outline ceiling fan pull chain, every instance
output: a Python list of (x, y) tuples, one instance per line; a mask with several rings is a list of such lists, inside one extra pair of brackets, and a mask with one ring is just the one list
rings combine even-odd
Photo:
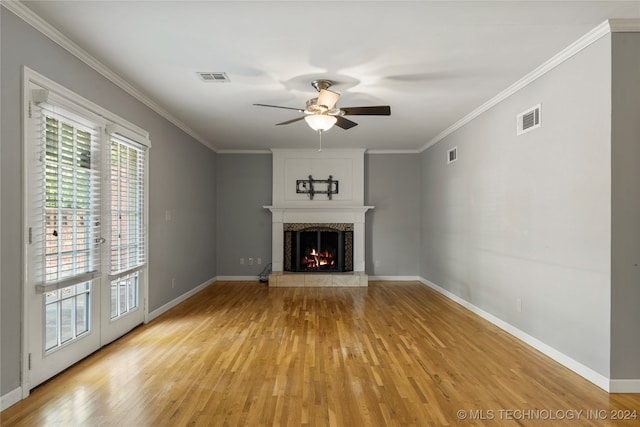
[(322, 133), (323, 131), (321, 129), (317, 132), (319, 132), (319, 150), (317, 151), (321, 152), (322, 150)]

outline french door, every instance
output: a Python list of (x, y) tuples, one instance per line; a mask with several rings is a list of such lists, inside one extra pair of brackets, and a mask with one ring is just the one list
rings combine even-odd
[(145, 278), (146, 231), (145, 224), (145, 165), (146, 153), (139, 144), (120, 135), (112, 133), (109, 137), (109, 178), (108, 182), (109, 190), (108, 212), (103, 213), (108, 218), (109, 230), (104, 234), (109, 236), (109, 249), (104, 258), (104, 264), (109, 272), (106, 278), (107, 286), (103, 287), (102, 299), (101, 344), (106, 344), (121, 336), (144, 321), (144, 309), (141, 305), (141, 288)]
[(30, 83), (27, 87), (30, 94), (25, 144), (26, 179), (25, 192), (26, 231), (25, 302), (27, 385), (32, 388), (127, 332), (144, 321), (145, 253), (145, 172), (146, 152), (145, 147), (122, 135), (102, 117), (80, 108), (70, 108), (65, 101)]

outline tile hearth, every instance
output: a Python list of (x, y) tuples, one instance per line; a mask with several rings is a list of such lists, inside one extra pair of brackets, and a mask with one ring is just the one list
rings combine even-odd
[(268, 285), (271, 287), (368, 287), (368, 275), (363, 272), (333, 273), (329, 274), (319, 273), (304, 273), (282, 272), (274, 272), (269, 277)]

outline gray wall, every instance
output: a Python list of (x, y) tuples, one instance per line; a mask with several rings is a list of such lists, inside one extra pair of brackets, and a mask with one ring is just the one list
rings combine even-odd
[(21, 147), (20, 143), (21, 131), (21, 107), (20, 95), (21, 91), (19, 83), (20, 70), (10, 69), (7, 57), (18, 49), (17, 42), (9, 43), (8, 36), (8, 13), (0, 6), (0, 85), (1, 101), (0, 144), (0, 183), (2, 187), (0, 191), (1, 201), (0, 206), (2, 210), (0, 223), (2, 267), (0, 271), (0, 388), (0, 396), (20, 385), (21, 347), (20, 329), (22, 300), (21, 295), (21, 211), (20, 207), (22, 202), (20, 183), (21, 179)]
[[(22, 169), (21, 150), (21, 67), (25, 65), (112, 112), (149, 131), (153, 147), (150, 152), (150, 218), (149, 253), (150, 276), (149, 280), (150, 312), (196, 286), (216, 276), (215, 227), (215, 154), (120, 89), (7, 10), (1, 8), (1, 16), (1, 156), (1, 262), (1, 333), (0, 396), (20, 386), (22, 297), (21, 293), (22, 207), (21, 188)], [(165, 213), (169, 209), (173, 214), (173, 221), (165, 221)], [(176, 287), (171, 289), (171, 279), (176, 277)]]
[[(202, 144), (189, 139), (176, 127), (165, 121), (155, 131), (151, 130), (151, 139), (153, 146), (150, 151), (149, 200), (150, 222), (149, 231), (150, 297), (149, 312), (182, 295), (195, 287), (211, 280), (216, 276), (216, 220), (215, 161), (216, 155)], [(175, 287), (171, 286), (175, 278)]]
[[(271, 212), (261, 206), (271, 205), (272, 193), (272, 158), (270, 154), (219, 154), (216, 162), (217, 184), (217, 237), (217, 276), (257, 276), (271, 261)], [(245, 259), (244, 266), (239, 263), (240, 257)], [(262, 265), (257, 265), (257, 258), (262, 258)], [(249, 258), (253, 258), (254, 264), (249, 266)]]
[(420, 166), (420, 154), (365, 154), (365, 205), (373, 205), (374, 209), (367, 212), (366, 233), (366, 250), (365, 268), (368, 275), (385, 276), (420, 276), (420, 270)]
[[(420, 272), (419, 262), (420, 244), (419, 228), (420, 224), (420, 154), (366, 154), (365, 159), (365, 203), (376, 208), (367, 214), (366, 240), (367, 248), (366, 270), (369, 274), (393, 276), (418, 276)], [(266, 263), (271, 261), (271, 213), (261, 206), (271, 204), (272, 168), (272, 157), (268, 154), (219, 154), (217, 158), (217, 249), (217, 272), (219, 276), (254, 276), (260, 273)], [(263, 265), (259, 266), (255, 264), (257, 257), (262, 257)], [(376, 269), (373, 260), (380, 260), (380, 267)], [(254, 258), (254, 265), (247, 264), (250, 257)], [(239, 263), (239, 258), (245, 258), (245, 265)]]
[[(422, 158), (422, 276), (545, 343), (606, 377), (610, 374), (610, 246), (611, 155), (610, 148), (611, 36), (607, 35), (424, 152)], [(518, 137), (515, 130), (516, 115), (540, 103), (542, 107), (542, 127)], [(453, 146), (458, 146), (458, 160), (450, 165), (446, 164), (446, 151)], [(516, 301), (521, 298), (523, 311), (518, 313)]]
[(618, 379), (640, 378), (640, 177), (640, 34), (626, 33), (617, 33), (612, 35), (612, 244), (611, 261), (612, 265), (611, 320), (611, 378)]

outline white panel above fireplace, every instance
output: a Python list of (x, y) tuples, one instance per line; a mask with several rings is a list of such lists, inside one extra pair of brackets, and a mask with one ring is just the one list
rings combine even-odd
[[(302, 205), (317, 206), (327, 204), (333, 206), (343, 205), (354, 206), (362, 206), (364, 202), (364, 149), (350, 150), (344, 150), (336, 149), (320, 151), (314, 150), (297, 150), (273, 149), (273, 183), (272, 206), (298, 206)], [(307, 180), (310, 175), (317, 180), (326, 180), (331, 176), (334, 181), (338, 181), (339, 194), (334, 194), (330, 200), (326, 194), (316, 194), (312, 200), (305, 194), (296, 193), (296, 180)]]

